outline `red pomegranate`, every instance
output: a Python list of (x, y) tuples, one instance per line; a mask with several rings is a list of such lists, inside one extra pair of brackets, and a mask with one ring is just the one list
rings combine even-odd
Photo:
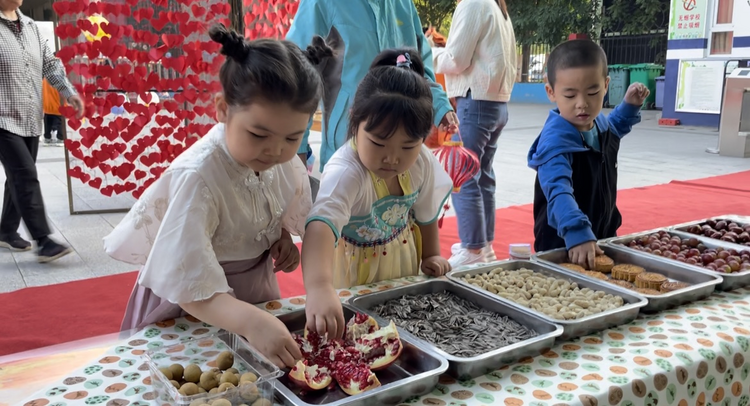
[(303, 354), (304, 360), (299, 361), (289, 373), (290, 380), (306, 390), (321, 390), (326, 388), (335, 380), (343, 391), (349, 395), (354, 395), (380, 386), (380, 382), (373, 371), (385, 369), (397, 360), (403, 348), (395, 325), (392, 321), (387, 327), (379, 328), (377, 323), (371, 316), (356, 314), (347, 324), (345, 340), (338, 339), (328, 340), (314, 332), (306, 331), (303, 336), (294, 335)]

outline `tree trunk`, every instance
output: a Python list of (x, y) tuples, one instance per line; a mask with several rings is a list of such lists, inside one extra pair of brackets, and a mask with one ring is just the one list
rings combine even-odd
[(231, 7), (230, 16), (231, 28), (242, 35), (244, 35), (244, 9), (243, 0), (228, 0)]

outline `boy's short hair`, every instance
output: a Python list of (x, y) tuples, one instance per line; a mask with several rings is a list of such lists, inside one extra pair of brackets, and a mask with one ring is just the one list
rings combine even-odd
[(592, 41), (587, 39), (581, 39), (577, 40), (569, 40), (555, 47), (549, 57), (547, 65), (547, 79), (550, 86), (554, 88), (557, 70), (597, 66), (601, 66), (603, 76), (606, 78), (608, 74), (608, 65), (606, 55), (604, 51), (599, 45)]

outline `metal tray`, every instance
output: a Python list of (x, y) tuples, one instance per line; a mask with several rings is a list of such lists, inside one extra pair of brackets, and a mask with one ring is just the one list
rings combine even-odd
[[(453, 271), (448, 274), (449, 278), (465, 286), (501, 301), (517, 306), (550, 322), (561, 325), (564, 331), (560, 338), (565, 340), (596, 332), (612, 327), (629, 323), (636, 318), (641, 308), (647, 305), (648, 301), (642, 296), (632, 291), (608, 283), (587, 278), (580, 274), (544, 264), (540, 262), (516, 260), (517, 261), (502, 261), (483, 267)], [(498, 268), (509, 270), (515, 270), (525, 268), (544, 275), (576, 283), (580, 286), (622, 297), (625, 304), (619, 308), (599, 313), (576, 320), (558, 320), (499, 296), (463, 281), (461, 278), (468, 275), (475, 275), (487, 272)]]
[(445, 279), (433, 279), (426, 281), (351, 298), (350, 303), (356, 308), (374, 317), (379, 323), (385, 320), (373, 312), (372, 308), (389, 300), (412, 294), (427, 294), (447, 291), (475, 304), (480, 307), (506, 316), (522, 325), (537, 332), (539, 336), (524, 341), (469, 358), (455, 356), (447, 353), (428, 341), (418, 338), (399, 328), (400, 334), (407, 336), (419, 341), (449, 361), (448, 373), (457, 379), (464, 380), (484, 375), (527, 356), (535, 356), (545, 352), (553, 346), (556, 337), (560, 336), (563, 332), (561, 327), (525, 311), (521, 308), (501, 302), (490, 296), (481, 294), (464, 286)]
[[(652, 295), (640, 294), (648, 299), (648, 304), (640, 310), (644, 312), (657, 312), (691, 302), (700, 300), (710, 295), (723, 280), (719, 274), (705, 270), (700, 270), (685, 266), (686, 264), (674, 261), (667, 261), (660, 257), (652, 256), (619, 246), (600, 244), (601, 248), (607, 256), (614, 260), (615, 264), (632, 264), (642, 267), (648, 271), (664, 275), (671, 281), (677, 281), (689, 283), (690, 287), (660, 295)], [(533, 259), (567, 271), (560, 263), (569, 262), (567, 250), (563, 248), (540, 253), (535, 255)]]
[[(336, 389), (316, 391), (305, 393), (288, 379), (288, 369), (284, 370), (285, 374), (278, 379), (275, 387), (282, 404), (289, 406), (325, 405), (333, 406), (350, 405), (394, 405), (402, 402), (409, 397), (420, 396), (431, 392), (438, 382), (439, 378), (448, 368), (448, 361), (429, 349), (421, 346), (409, 337), (400, 336), (404, 347), (398, 360), (385, 370), (375, 372), (382, 386), (354, 396), (348, 396), (334, 383)], [(291, 332), (302, 333), (306, 323), (306, 317), (304, 309), (278, 316)], [(345, 303), (343, 307), (345, 320), (349, 320), (357, 311)]]
[[(667, 231), (677, 231), (687, 233), (693, 235), (692, 233), (688, 233), (687, 228), (694, 225), (700, 225), (710, 220), (716, 220), (714, 221), (724, 220), (730, 222), (734, 222), (743, 228), (750, 225), (750, 218), (742, 216), (727, 214), (729, 215), (718, 216), (676, 225), (666, 228)], [(737, 245), (744, 246), (745, 250), (750, 250), (750, 246), (745, 246), (738, 243)], [(706, 238), (710, 238), (703, 235), (700, 235)], [(724, 242), (726, 241), (718, 240)]]
[[(707, 272), (713, 272), (701, 266), (693, 265), (688, 264), (633, 249), (627, 246), (632, 240), (663, 230), (681, 238), (695, 238), (708, 248), (713, 249), (719, 248), (741, 250), (747, 249), (747, 247), (706, 237), (674, 230), (660, 229), (644, 232), (608, 239), (602, 242), (611, 245), (619, 246), (623, 249), (656, 258), (660, 258), (666, 261), (680, 264), (691, 269), (695, 269)], [(745, 286), (750, 285), (750, 271), (728, 274), (720, 273), (716, 273), (724, 279), (716, 288), (717, 290), (726, 291), (734, 290)]]

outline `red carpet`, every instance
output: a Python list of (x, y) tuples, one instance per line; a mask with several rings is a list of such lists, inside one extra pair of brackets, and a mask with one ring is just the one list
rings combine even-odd
[[(0, 332), (0, 355), (8, 354), (113, 332), (118, 330), (125, 306), (135, 280), (136, 272), (49, 286), (25, 289), (0, 295), (0, 307), (5, 315)], [(724, 214), (750, 215), (750, 171), (723, 176), (619, 191), (618, 202), (624, 218), (619, 234), (624, 234)], [(508, 243), (533, 243), (533, 221), (531, 204), (500, 209), (496, 213), (496, 240), (494, 246), (499, 258), (507, 257)], [(277, 273), (283, 298), (304, 294), (301, 271), (297, 270), (290, 274)], [(455, 218), (445, 218), (441, 233), (442, 252), (447, 258), (450, 254), (450, 246), (458, 240)]]

